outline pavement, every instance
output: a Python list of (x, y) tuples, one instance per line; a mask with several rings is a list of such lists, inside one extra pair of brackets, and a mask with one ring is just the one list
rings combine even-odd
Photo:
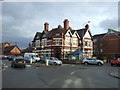
[(110, 73), (110, 76), (112, 76), (116, 78), (119, 78), (120, 80), (120, 72), (114, 72)]

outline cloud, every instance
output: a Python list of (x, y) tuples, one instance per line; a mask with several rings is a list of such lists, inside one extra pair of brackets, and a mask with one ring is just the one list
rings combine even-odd
[(115, 29), (117, 30), (118, 28), (118, 19), (116, 18), (112, 19), (107, 19), (101, 22), (100, 23), (100, 27), (104, 29), (104, 30), (108, 30), (108, 28)]
[[(88, 21), (91, 21), (91, 29), (93, 34), (98, 33), (98, 29), (100, 33), (108, 28), (115, 28), (116, 26), (116, 20), (118, 20), (113, 18), (117, 17), (117, 3), (111, 2), (113, 3), (107, 2), (108, 3), (103, 2), (103, 3), (79, 2), (81, 3), (75, 2), (52, 2), (29, 2), (19, 2), (21, 3), (15, 2), (3, 2), (2, 7), (2, 21), (3, 27), (2, 29), (3, 41), (11, 41), (9, 42), (17, 41), (21, 48), (22, 47), (23, 49), (24, 45), (26, 47), (29, 42), (32, 41), (33, 38), (36, 32), (40, 32), (44, 30), (43, 29), (44, 22), (48, 22), (50, 26), (50, 31), (52, 28), (56, 28), (60, 23), (63, 27), (63, 20), (66, 18), (68, 18), (70, 22), (70, 26), (74, 29), (79, 29), (84, 27), (84, 25), (82, 25)], [(24, 42), (22, 41), (23, 39), (24, 41)], [(114, 14), (113, 12), (114, 10)]]

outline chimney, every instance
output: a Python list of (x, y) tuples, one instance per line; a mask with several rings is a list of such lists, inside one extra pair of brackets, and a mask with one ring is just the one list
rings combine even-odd
[(9, 46), (12, 46), (12, 43), (9, 43)]
[(89, 29), (89, 25), (87, 23), (85, 26), (86, 29)]
[(64, 23), (64, 28), (66, 31), (69, 27), (69, 23), (68, 19), (65, 19), (63, 23)]
[(48, 31), (49, 27), (49, 25), (46, 21), (44, 25), (44, 30)]
[(62, 29), (62, 26), (60, 25), (57, 26), (59, 27), (57, 28)]
[(71, 27), (67, 28), (70, 29), (72, 32), (72, 28)]
[(29, 42), (28, 47), (31, 47), (31, 43), (30, 44)]

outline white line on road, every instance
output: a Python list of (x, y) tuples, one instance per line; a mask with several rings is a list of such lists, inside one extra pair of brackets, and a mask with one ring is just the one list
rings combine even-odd
[(31, 65), (26, 65), (27, 67), (31, 67)]
[(70, 74), (72, 75), (76, 72), (72, 72)]

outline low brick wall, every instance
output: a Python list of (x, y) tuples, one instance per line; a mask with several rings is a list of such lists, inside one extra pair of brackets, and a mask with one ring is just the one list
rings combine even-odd
[(63, 63), (71, 64), (75, 64), (82, 63), (81, 61), (69, 60), (62, 60)]

